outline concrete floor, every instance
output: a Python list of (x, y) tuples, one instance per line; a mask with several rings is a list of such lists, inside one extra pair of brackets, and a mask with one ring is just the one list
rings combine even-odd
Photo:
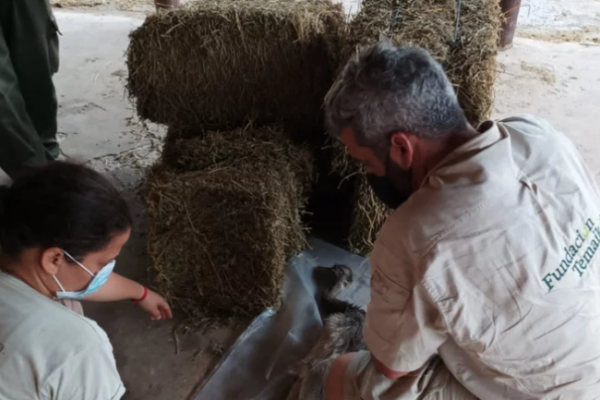
[[(56, 15), (63, 35), (61, 39), (61, 69), (55, 80), (60, 100), (59, 127), (64, 155), (78, 158), (109, 174), (125, 192), (133, 207), (136, 222), (131, 242), (117, 264), (117, 272), (147, 283), (149, 263), (145, 250), (144, 210), (137, 194), (138, 185), (143, 177), (143, 169), (156, 159), (164, 129), (160, 126), (139, 124), (125, 95), (123, 82), (126, 72), (123, 55), (128, 43), (128, 33), (143, 21), (144, 14), (79, 8), (75, 10), (57, 10)], [(540, 0), (523, 19), (523, 37), (543, 39), (537, 40), (517, 37), (514, 48), (499, 55), (499, 70), (494, 118), (525, 112), (535, 113), (552, 121), (574, 140), (600, 182), (600, 159), (594, 156), (600, 153), (600, 129), (595, 120), (600, 94), (600, 47), (592, 40), (600, 19), (600, 2), (596, 0), (580, 0), (588, 3), (584, 20), (576, 13), (569, 0)], [(136, 307), (126, 302), (111, 304), (86, 304), (87, 315), (96, 320), (107, 332), (113, 344), (119, 369), (128, 391), (125, 399), (177, 400), (189, 398), (218, 359), (219, 353), (235, 339), (240, 330), (218, 330), (207, 334), (191, 333), (178, 335), (179, 346), (175, 346), (173, 321), (153, 323)], [(589, 31), (584, 38), (557, 39), (556, 30), (580, 30), (581, 24), (582, 20)]]
[(600, 183), (600, 127), (595, 120), (596, 113), (600, 110), (598, 101), (600, 97), (600, 45), (586, 46), (575, 43), (557, 43), (517, 38), (512, 49), (501, 53), (498, 58), (499, 75), (496, 87), (496, 98), (493, 118), (500, 118), (519, 113), (532, 113), (550, 120), (574, 141)]

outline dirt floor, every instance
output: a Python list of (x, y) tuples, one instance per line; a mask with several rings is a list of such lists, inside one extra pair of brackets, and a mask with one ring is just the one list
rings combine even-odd
[[(109, 174), (126, 193), (133, 207), (136, 221), (132, 240), (117, 264), (117, 272), (144, 282), (148, 282), (149, 261), (145, 249), (144, 209), (140, 201), (139, 188), (146, 167), (156, 159), (164, 132), (164, 127), (143, 124), (138, 121), (124, 91), (123, 79), (127, 75), (123, 55), (128, 43), (128, 33), (142, 22), (146, 12), (153, 11), (152, 2), (145, 0), (88, 1), (97, 7), (68, 8), (83, 1), (55, 0), (64, 6), (55, 10), (61, 31), (61, 68), (55, 79), (60, 101), (59, 126), (64, 156), (78, 158)], [(499, 54), (498, 77), (494, 117), (499, 118), (519, 113), (533, 113), (552, 121), (574, 140), (600, 182), (600, 129), (594, 119), (600, 94), (600, 0), (531, 0), (530, 5), (523, 1), (519, 29), (513, 48)], [(144, 399), (167, 400), (188, 399), (241, 329), (212, 331), (205, 335), (193, 332), (174, 335), (175, 324), (171, 322), (154, 323), (133, 305), (124, 302), (113, 304), (86, 304), (87, 315), (96, 320), (108, 333), (113, 344), (119, 369), (128, 391), (125, 400)]]

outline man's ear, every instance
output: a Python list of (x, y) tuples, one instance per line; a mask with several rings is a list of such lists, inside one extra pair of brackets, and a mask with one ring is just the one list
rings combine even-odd
[(412, 166), (414, 154), (414, 146), (409, 137), (406, 133), (397, 132), (392, 134), (390, 139), (391, 145), (390, 157), (394, 163), (404, 170), (409, 170)]
[(59, 266), (65, 263), (63, 251), (60, 248), (54, 247), (42, 251), (40, 257), (40, 263), (44, 271), (51, 275), (54, 275), (58, 272)]

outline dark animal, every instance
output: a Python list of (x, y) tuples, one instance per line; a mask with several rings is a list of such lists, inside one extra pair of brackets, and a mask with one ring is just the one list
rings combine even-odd
[(345, 353), (358, 351), (366, 349), (363, 339), (362, 331), (365, 319), (365, 312), (355, 305), (336, 298), (340, 291), (352, 283), (352, 272), (349, 267), (342, 265), (336, 265), (330, 268), (324, 267), (316, 267), (313, 272), (313, 279), (317, 287), (316, 299), (324, 325), (323, 331), (315, 345), (311, 350), (307, 357), (300, 361), (293, 372), (298, 378), (286, 400), (325, 400), (325, 382), (331, 364), (339, 356)]

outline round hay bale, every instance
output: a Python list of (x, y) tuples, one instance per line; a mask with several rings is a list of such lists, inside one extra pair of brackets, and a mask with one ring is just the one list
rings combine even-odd
[[(291, 2), (282, 1), (225, 0), (195, 2), (176, 10), (149, 16), (141, 27), (130, 34), (131, 41), (127, 54), (129, 74), (127, 86), (130, 96), (136, 100), (138, 115), (159, 123), (203, 126), (209, 129), (228, 129), (245, 125), (250, 119), (262, 125), (280, 122), (292, 127), (311, 127), (297, 131), (304, 135), (321, 135), (323, 131), (322, 103), (325, 94), (333, 82), (335, 71), (339, 63), (339, 48), (345, 21), (342, 5), (324, 1)], [(316, 141), (323, 142), (319, 136)]]
[(230, 132), (209, 132), (202, 138), (181, 140), (173, 145), (162, 163), (151, 169), (147, 180), (145, 194), (148, 212), (148, 248), (157, 274), (155, 285), (176, 307), (195, 320), (254, 317), (268, 307), (277, 307), (282, 296), (283, 270), (287, 260), (306, 245), (305, 232), (301, 220), (306, 188), (311, 176), (311, 154), (300, 147), (293, 146), (277, 128), (267, 128), (249, 133), (241, 129)]

